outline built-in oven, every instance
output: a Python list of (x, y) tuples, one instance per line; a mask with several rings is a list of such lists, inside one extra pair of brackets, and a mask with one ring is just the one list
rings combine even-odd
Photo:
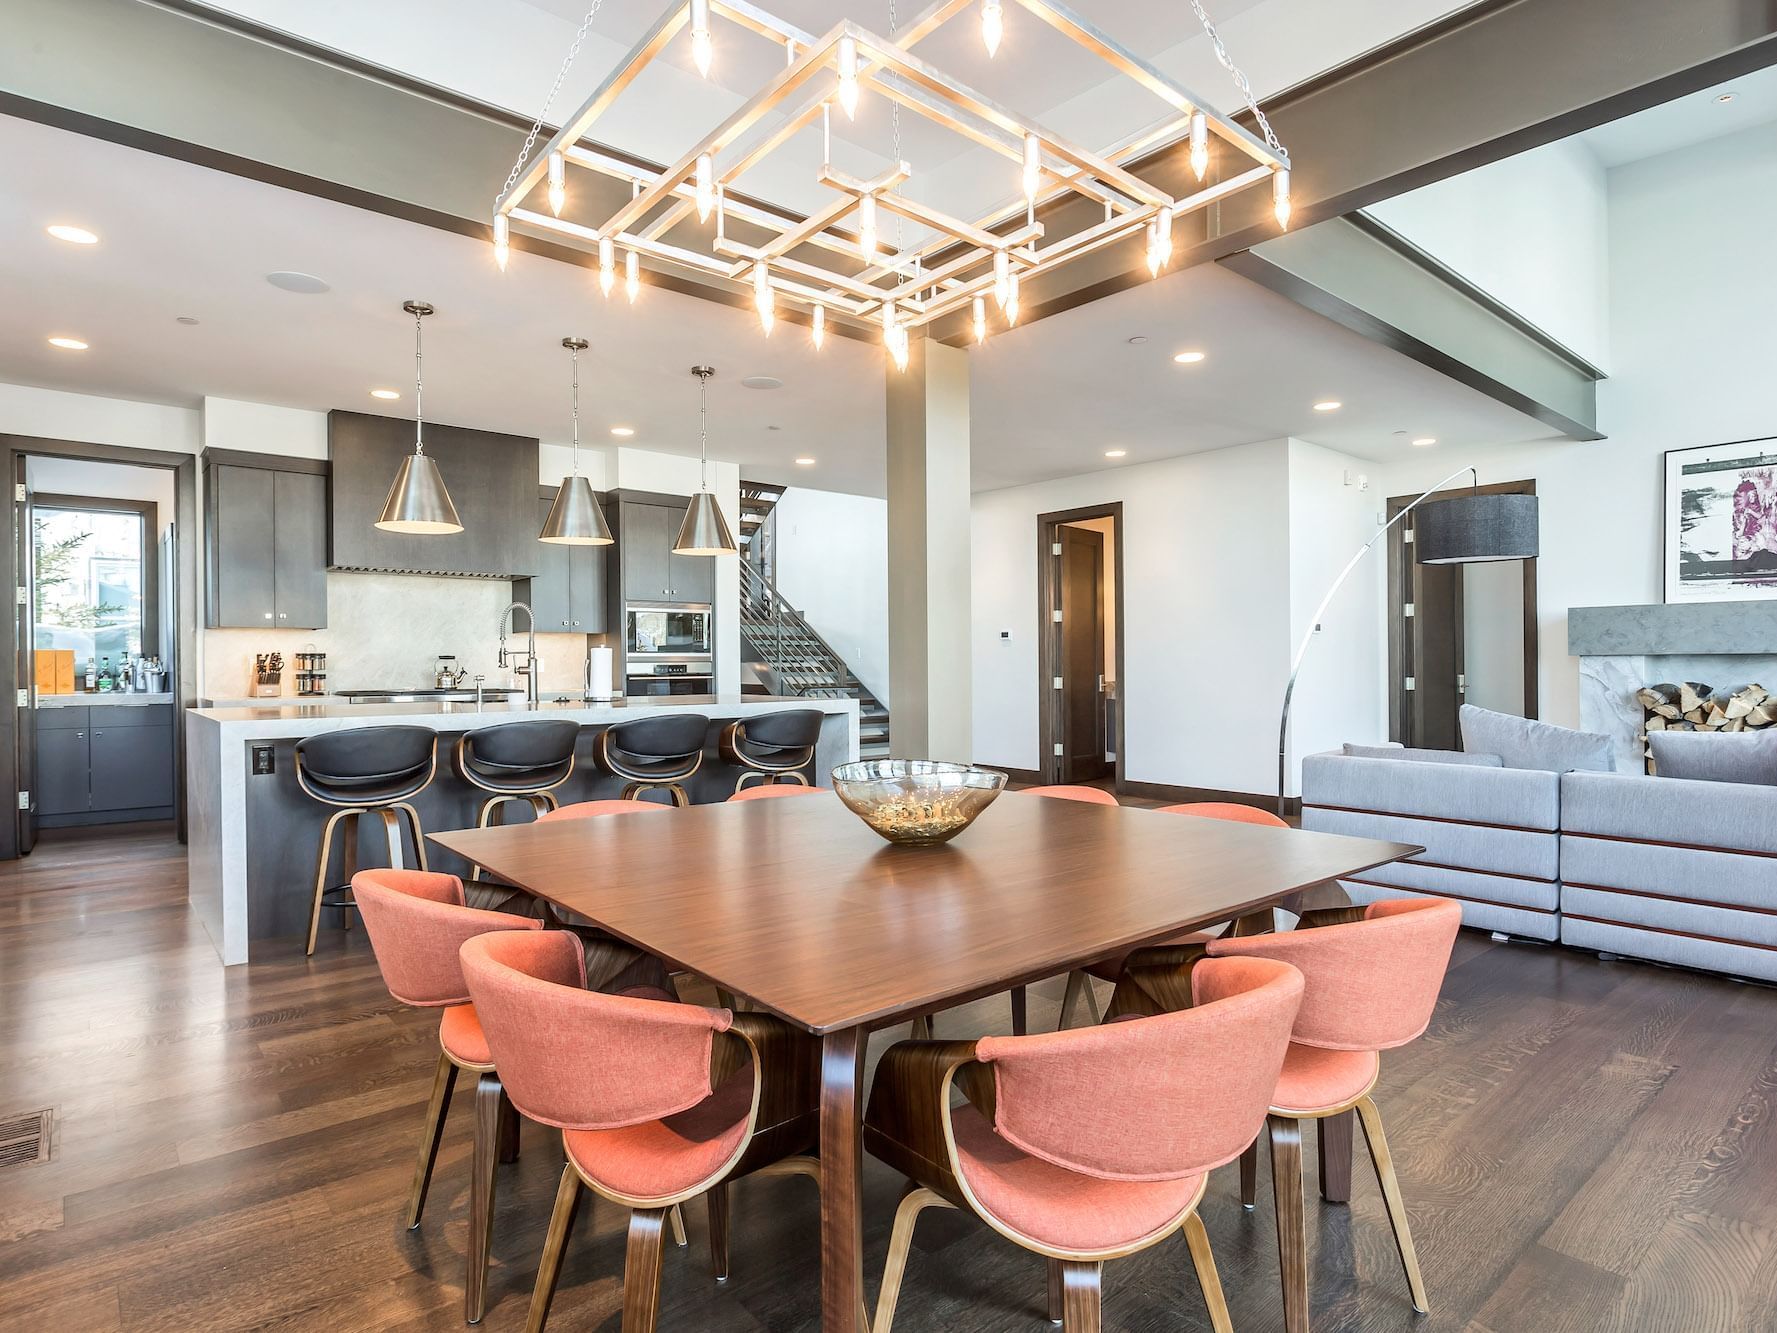
[(712, 610), (708, 605), (671, 607), (629, 605), (625, 610), (624, 633), (625, 657), (630, 663), (668, 658), (707, 657), (713, 652)]
[(625, 694), (632, 697), (687, 695), (706, 695), (714, 692), (713, 665), (709, 658), (669, 662), (665, 661), (630, 663), (626, 677)]

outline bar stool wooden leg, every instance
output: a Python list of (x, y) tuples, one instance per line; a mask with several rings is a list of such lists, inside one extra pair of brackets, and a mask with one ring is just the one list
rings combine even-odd
[(405, 869), (405, 854), (400, 817), (393, 807), (382, 807), (375, 811), (383, 825), (387, 842), (390, 869)]
[[(323, 898), (328, 886), (328, 875), (331, 859), (332, 842), (335, 830), (341, 820), (361, 812), (350, 808), (337, 811), (329, 817), (325, 825), (318, 855), (307, 942), (306, 954), (312, 956), (316, 947), (320, 914), (323, 904)], [(355, 822), (348, 827), (355, 833)], [(350, 859), (350, 847), (348, 846), (346, 859)]]
[[(341, 882), (349, 885), (359, 866), (358, 846), (359, 824), (364, 811), (353, 811), (350, 818), (345, 821), (342, 830), (343, 849)], [(348, 905), (342, 905), (342, 929), (350, 931), (354, 913), (348, 899)]]
[(429, 871), (429, 866), (422, 826), (417, 809), (411, 803), (399, 802), (392, 807), (402, 812), (408, 823), (412, 839), (417, 867), (422, 871)]

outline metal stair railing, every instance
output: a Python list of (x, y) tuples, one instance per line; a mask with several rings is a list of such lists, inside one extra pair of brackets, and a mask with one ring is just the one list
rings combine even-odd
[(857, 697), (880, 709), (880, 704), (836, 652), (794, 607), (746, 561), (741, 561), (741, 626), (752, 644), (785, 685), (796, 693), (818, 697)]

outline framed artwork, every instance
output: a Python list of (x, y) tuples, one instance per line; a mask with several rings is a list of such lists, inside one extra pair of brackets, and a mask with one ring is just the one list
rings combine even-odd
[(1664, 501), (1664, 590), (1667, 603), (1777, 599), (1777, 438), (1766, 438), (1665, 452)]

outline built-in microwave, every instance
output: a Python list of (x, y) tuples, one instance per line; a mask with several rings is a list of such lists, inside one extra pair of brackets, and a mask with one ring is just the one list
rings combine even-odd
[(625, 656), (630, 660), (649, 660), (663, 658), (708, 657), (713, 651), (712, 609), (706, 606), (660, 607), (627, 606), (625, 614)]

